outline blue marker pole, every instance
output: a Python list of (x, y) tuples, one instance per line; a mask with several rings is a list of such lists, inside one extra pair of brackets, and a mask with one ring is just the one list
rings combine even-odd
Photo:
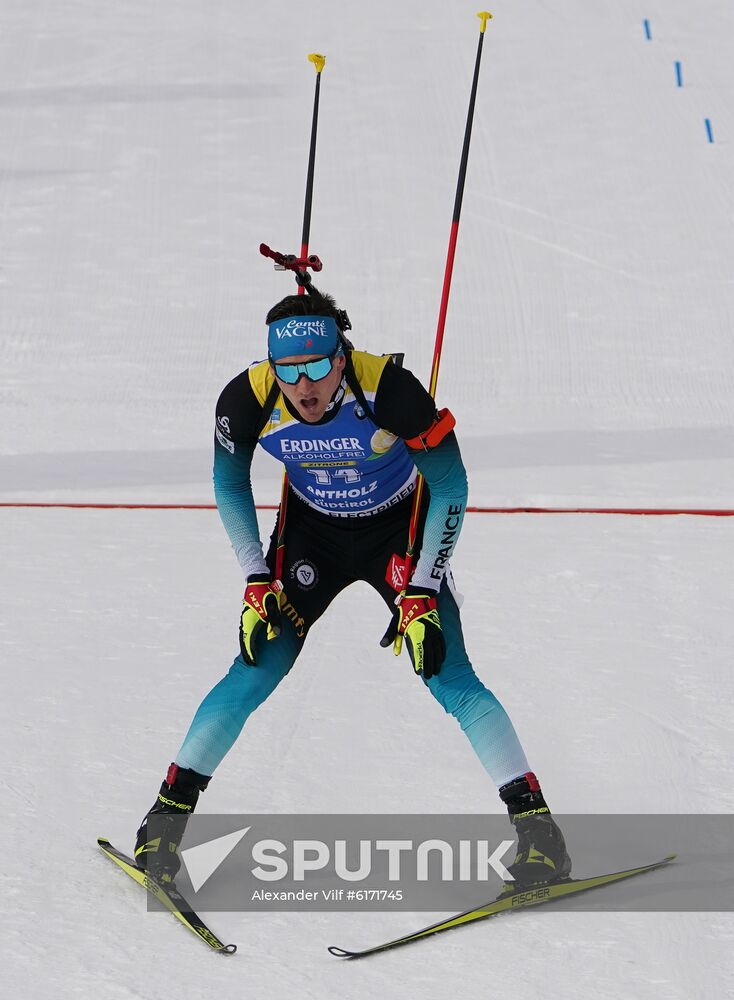
[(706, 131), (709, 143), (713, 143), (714, 141), (712, 128), (710, 119), (706, 117), (705, 122)]
[(682, 70), (681, 61), (675, 61), (676, 82), (678, 87), (683, 87)]
[(650, 23), (649, 19), (643, 19), (643, 24), (646, 38), (648, 41), (652, 39)]

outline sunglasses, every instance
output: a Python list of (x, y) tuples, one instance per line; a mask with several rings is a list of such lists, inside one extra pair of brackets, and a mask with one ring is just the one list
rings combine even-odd
[(334, 359), (340, 351), (338, 349), (327, 356), (322, 358), (303, 362), (282, 364), (270, 361), (277, 377), (288, 385), (296, 385), (301, 377), (305, 376), (310, 382), (316, 382), (325, 378), (332, 370)]

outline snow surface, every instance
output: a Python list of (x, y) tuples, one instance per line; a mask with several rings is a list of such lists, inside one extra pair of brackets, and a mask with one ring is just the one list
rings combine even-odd
[[(373, 351), (405, 349), (410, 367), (427, 380), (478, 23), (472, 7), (437, 2), (277, 4), (3, 0), (0, 18), (0, 500), (210, 501), (212, 410), (220, 387), (263, 350), (263, 314), (290, 286), (258, 256), (258, 243), (298, 250), (313, 79), (307, 52), (326, 52), (311, 247), (326, 263), (322, 284), (350, 309), (357, 344)], [(734, 507), (734, 226), (733, 8), (723, 0), (670, 0), (502, 3), (488, 29), (439, 391), (457, 416), (475, 504)], [(357, 965), (338, 964), (324, 946), (368, 944), (428, 921), (430, 914), (223, 914), (211, 922), (241, 950), (230, 962), (209, 954), (168, 917), (146, 915), (142, 895), (95, 850), (98, 833), (126, 847), (202, 695), (231, 662), (242, 581), (214, 511), (3, 510), (0, 742), (5, 823), (0, 827), (3, 975), (8, 994), (33, 997), (250, 996), (338, 998), (477, 996), (686, 998), (724, 995), (731, 978), (734, 922), (728, 914), (520, 914)], [(505, 701), (555, 811), (732, 812), (732, 521), (727, 517), (469, 516), (455, 562), (469, 648), (479, 673)], [(317, 627), (296, 670), (252, 720), (203, 799), (208, 811), (501, 811), (493, 789), (457, 728), (422, 691), (406, 662), (378, 649), (385, 609), (367, 589), (352, 588)], [(275, 501), (278, 470), (258, 464), (258, 500)], [(360, 621), (365, 639), (355, 649), (344, 626)], [(675, 88), (675, 59), (682, 60), (686, 87)]]

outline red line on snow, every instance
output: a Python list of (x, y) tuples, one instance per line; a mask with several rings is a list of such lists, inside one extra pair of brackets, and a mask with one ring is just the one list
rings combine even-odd
[[(490, 507), (468, 506), (467, 513), (500, 514), (587, 514), (661, 516), (670, 515), (683, 515), (729, 517), (734, 515), (734, 509), (683, 508), (549, 507)], [(103, 503), (81, 502), (0, 502), (0, 508), (93, 509), (166, 510), (216, 510), (215, 504), (157, 503)], [(257, 510), (277, 510), (277, 504), (258, 504)]]
[(646, 515), (651, 516), (676, 515), (718, 516), (723, 517), (734, 516), (734, 509), (684, 508), (609, 508), (577, 507), (573, 508), (557, 507), (467, 507), (467, 512), (482, 513), (496, 513), (511, 514), (520, 513), (543, 514), (593, 514)]
[[(217, 506), (213, 504), (157, 503), (138, 503), (132, 502), (126, 503), (62, 502), (0, 502), (0, 507), (31, 508), (97, 509), (132, 509), (155, 510), (215, 510)], [(277, 505), (259, 505), (257, 509), (277, 509)]]

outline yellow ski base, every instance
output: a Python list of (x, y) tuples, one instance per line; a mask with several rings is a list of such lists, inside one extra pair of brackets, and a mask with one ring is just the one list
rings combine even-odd
[(136, 865), (132, 859), (117, 849), (105, 838), (98, 838), (97, 843), (104, 854), (155, 898), (186, 927), (204, 941), (211, 949), (220, 954), (234, 954), (238, 948), (233, 944), (225, 944), (211, 931), (200, 917), (194, 912), (181, 894), (173, 886), (169, 889), (164, 887)]
[(363, 957), (410, 943), (441, 932), (507, 912), (551, 902), (562, 897), (600, 887), (660, 868), (674, 859), (676, 855), (672, 854), (657, 862), (638, 867), (583, 879), (573, 879), (553, 884), (541, 885), (520, 891), (505, 891), (493, 901), (483, 906), (467, 911), (408, 935), (361, 951), (350, 951), (334, 946), (329, 946), (328, 951), (337, 957), (353, 959)]

